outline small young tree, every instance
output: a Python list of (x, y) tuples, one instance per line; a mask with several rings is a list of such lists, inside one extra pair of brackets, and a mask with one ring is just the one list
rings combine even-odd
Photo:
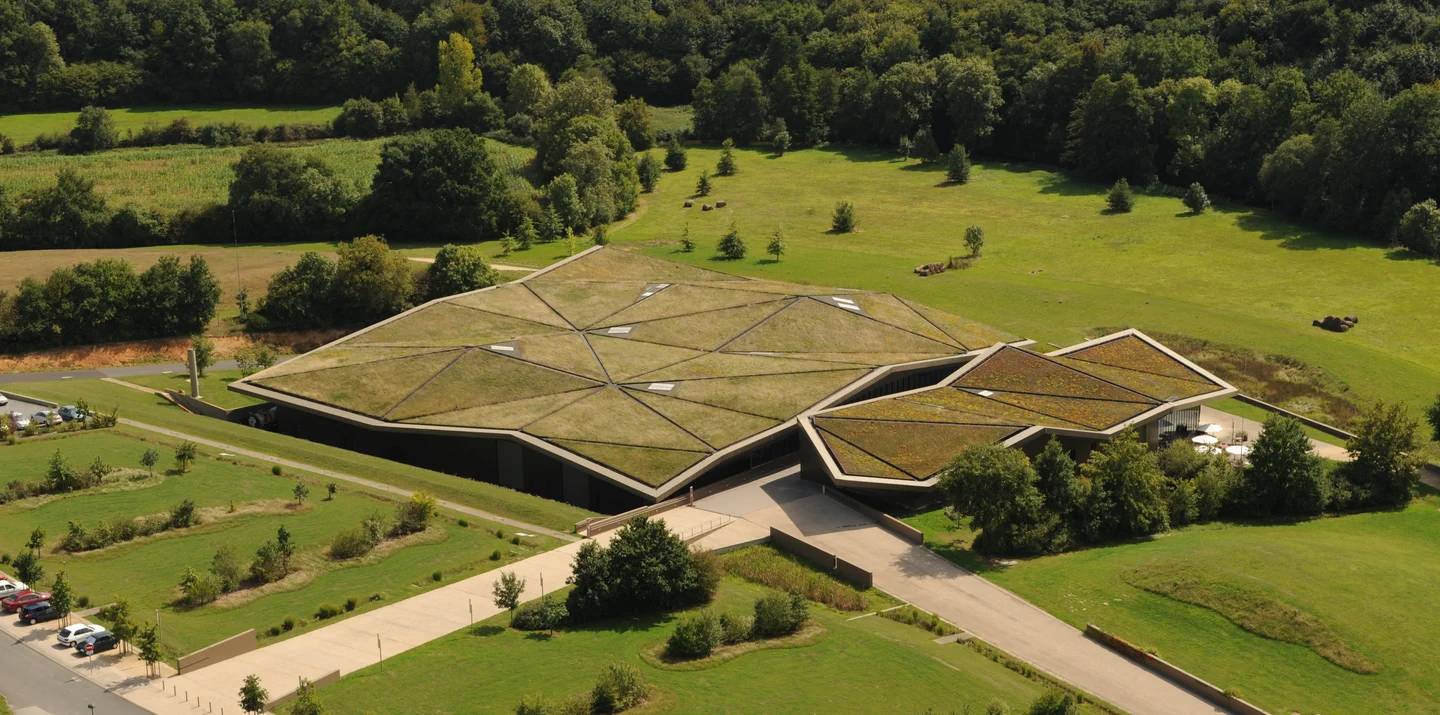
[(131, 612), (130, 600), (116, 594), (113, 604), (99, 611), (100, 618), (110, 623), (110, 629), (122, 642), (123, 652), (127, 652), (136, 638), (138, 631)]
[(11, 563), (14, 574), (19, 580), (28, 584), (37, 584), (43, 579), (45, 571), (39, 560), (38, 554), (33, 550), (25, 550), (18, 554)]
[(303, 677), (295, 694), (295, 698), (290, 710), (291, 715), (323, 715), (327, 712), (323, 704), (318, 697), (314, 683)]
[(1204, 212), (1211, 205), (1205, 190), (1198, 182), (1194, 182), (1188, 188), (1182, 199), (1184, 205), (1188, 207), (1193, 214), (1199, 214)]
[(244, 576), (243, 566), (238, 555), (232, 546), (226, 545), (220, 547), (214, 555), (209, 570), (214, 577), (221, 593), (227, 593), (236, 589), (240, 584)]
[(516, 231), (516, 241), (519, 249), (523, 250), (527, 250), (533, 247), (540, 240), (539, 235), (534, 222), (528, 214), (521, 218), (520, 223)]
[(732, 139), (726, 138), (722, 143), (721, 153), (717, 165), (717, 173), (722, 176), (732, 176), (737, 172), (738, 168), (735, 161), (734, 152), (734, 143)]
[(787, 247), (785, 237), (782, 229), (777, 228), (773, 234), (771, 239), (765, 251), (773, 257), (776, 262), (780, 261)]
[(609, 244), (608, 233), (605, 224), (600, 224), (595, 227), (593, 235), (593, 243), (597, 246), (604, 246)]
[(527, 581), (513, 572), (502, 572), (493, 587), (494, 605), (512, 612), (512, 620), (514, 611), (519, 605)]
[(310, 494), (310, 488), (302, 481), (296, 483), (292, 490), (292, 494), (297, 505), (302, 505)]
[(245, 677), (243, 684), (239, 692), (239, 704), (244, 712), (258, 714), (263, 712), (268, 705), (268, 691), (262, 686), (258, 675), (251, 674)]
[(290, 569), (290, 561), (296, 551), (296, 546), (290, 533), (282, 524), (277, 530), (277, 535), (275, 541), (276, 549), (283, 572), (288, 573)]
[(56, 576), (50, 590), (51, 594), (49, 602), (61, 621), (62, 625), (67, 625), (75, 603), (75, 594), (67, 579), (65, 571), (59, 571)]
[(911, 157), (914, 151), (914, 141), (908, 136), (901, 136), (898, 141), (897, 152), (901, 154), (903, 158), (908, 161)]
[(46, 540), (46, 533), (43, 528), (36, 527), (31, 533), (26, 542), (26, 548), (37, 551), (42, 550)]
[(195, 360), (197, 373), (200, 377), (204, 377), (208, 368), (214, 364), (214, 352), (215, 348), (213, 342), (203, 336), (197, 336), (192, 337), (191, 347), (195, 352)]
[(691, 236), (690, 228), (687, 221), (682, 231), (682, 235), (679, 243), (681, 251), (686, 253), (693, 252), (696, 246), (695, 242)]
[(326, 500), (332, 502), (338, 490), (337, 483), (331, 482), (326, 485), (327, 496)]
[(184, 441), (180, 446), (175, 449), (174, 457), (177, 467), (182, 474), (187, 473), (191, 464), (197, 460), (198, 456), (198, 447), (195, 443), (188, 441)]
[(712, 183), (708, 171), (702, 169), (697, 180), (696, 194), (701, 197), (705, 197), (709, 196), (712, 190)]
[(853, 232), (856, 228), (856, 212), (854, 204), (851, 202), (842, 200), (837, 203), (832, 215), (832, 230), (837, 233), (844, 233)]
[(676, 172), (684, 170), (688, 163), (687, 151), (680, 142), (678, 137), (673, 136), (667, 146), (664, 162), (665, 166), (671, 171)]
[(966, 149), (963, 145), (956, 143), (947, 155), (947, 180), (954, 184), (963, 184), (968, 183), (971, 172), (971, 162)]
[(1421, 443), (1417, 434), (1418, 424), (1402, 403), (1377, 403), (1365, 410), (1350, 426), (1354, 436), (1346, 444), (1352, 460), (1342, 466), (1346, 477), (1363, 495), (1366, 503), (1383, 506), (1403, 506), (1412, 499), (1419, 484), (1419, 470), (1425, 460), (1420, 456)]
[(717, 244), (717, 251), (728, 260), (737, 260), (745, 257), (747, 249), (733, 221), (728, 231)]
[(778, 156), (782, 156), (790, 150), (792, 139), (790, 133), (786, 130), (782, 130), (776, 132), (772, 140), (772, 144)]
[(62, 149), (67, 152), (87, 153), (115, 148), (119, 142), (119, 133), (115, 120), (104, 107), (86, 106), (81, 111), (65, 145)]
[(154, 477), (154, 468), (158, 463), (161, 454), (156, 450), (152, 448), (145, 451), (140, 458), (140, 464), (149, 470), (150, 476)]
[(650, 152), (645, 152), (637, 166), (637, 174), (644, 193), (652, 193), (658, 184), (662, 169), (661, 162)]
[(928, 125), (918, 130), (913, 141), (913, 152), (922, 162), (927, 163), (935, 161), (939, 156), (939, 148)]
[(1112, 187), (1107, 195), (1107, 204), (1111, 212), (1122, 213), (1130, 212), (1134, 208), (1135, 197), (1127, 179), (1121, 176)]
[(148, 677), (158, 677), (157, 663), (163, 659), (164, 655), (161, 649), (156, 624), (146, 621), (138, 627), (135, 638), (135, 645), (140, 659), (146, 663)]
[(985, 238), (983, 229), (977, 225), (968, 226), (965, 233), (964, 243), (971, 256), (979, 257), (985, 243)]

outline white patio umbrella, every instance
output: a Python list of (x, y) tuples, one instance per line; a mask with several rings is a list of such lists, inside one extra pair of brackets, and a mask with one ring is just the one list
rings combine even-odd
[(1218, 446), (1198, 444), (1193, 447), (1198, 452), (1204, 454), (1219, 454), (1223, 452)]
[(1245, 445), (1233, 445), (1225, 448), (1225, 450), (1229, 454), (1241, 456), (1247, 455), (1252, 452), (1252, 447)]
[(1214, 434), (1225, 430), (1222, 426), (1214, 423), (1208, 423), (1200, 426), (1199, 431), (1208, 434)]
[(1214, 445), (1219, 442), (1218, 438), (1207, 434), (1203, 435), (1199, 435), (1191, 438), (1191, 441), (1197, 444), (1204, 445)]

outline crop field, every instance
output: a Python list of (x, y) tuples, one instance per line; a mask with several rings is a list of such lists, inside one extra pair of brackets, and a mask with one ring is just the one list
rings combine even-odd
[(1025, 560), (1007, 568), (997, 568), (968, 550), (969, 529), (952, 525), (938, 509), (905, 519), (926, 532), (927, 546), (998, 583), (1081, 629), (1089, 622), (1141, 646), (1219, 686), (1238, 690), (1245, 698), (1271, 712), (1400, 714), (1430, 712), (1440, 697), (1440, 628), (1427, 610), (1416, 606), (1429, 601), (1440, 585), (1434, 565), (1440, 557), (1440, 496), (1430, 490), (1407, 509), (1289, 522), (1245, 524), (1216, 523), (1182, 529), (1148, 541), (1099, 547), (1067, 554)]
[[(1407, 252), (1300, 227), (1268, 211), (1228, 206), (1191, 216), (1176, 198), (1141, 194), (1133, 214), (1106, 214), (1103, 186), (1073, 181), (1047, 168), (1018, 164), (977, 164), (968, 185), (945, 185), (943, 166), (905, 162), (887, 151), (831, 147), (791, 152), (782, 158), (758, 149), (737, 150), (738, 175), (714, 178), (713, 199), (727, 200), (728, 207), (708, 212), (682, 208), (703, 168), (714, 173), (718, 150), (692, 147), (686, 171), (666, 174), (636, 221), (612, 232), (612, 239), (660, 257), (754, 277), (886, 291), (1049, 344), (1066, 346), (1090, 337), (1097, 329), (1130, 326), (1149, 331), (1177, 333), (1301, 359), (1328, 372), (1363, 398), (1403, 399), (1416, 407), (1433, 399), (1440, 375), (1440, 297), (1433, 289), (1440, 268)], [(972, 267), (923, 279), (911, 273), (914, 266), (966, 254), (962, 238), (968, 225), (981, 225), (987, 238), (982, 256)], [(713, 246), (733, 223), (750, 248), (740, 261), (719, 260)], [(830, 215), (838, 200), (855, 202), (859, 231), (847, 234), (830, 233)], [(1312, 319), (1353, 312), (1361, 315), (1361, 326), (1342, 335), (1311, 327)], [(776, 229), (784, 230), (789, 249), (778, 263), (763, 252)], [(687, 224), (698, 247), (694, 253), (680, 253), (676, 244)]]
[[(328, 124), (338, 115), (340, 108), (336, 106), (283, 106), (253, 107), (222, 105), (187, 105), (183, 106), (153, 106), (130, 108), (118, 108), (109, 110), (123, 136), (127, 130), (138, 130), (148, 124), (165, 125), (182, 117), (188, 119), (192, 125), (226, 122), (234, 122), (253, 127), (290, 123), (305, 123)], [(55, 112), (0, 115), (0, 133), (10, 137), (20, 144), (26, 143), (43, 133), (68, 132), (74, 125), (79, 112)]]
[[(334, 562), (324, 554), (332, 538), (372, 514), (392, 515), (396, 503), (342, 486), (333, 499), (327, 499), (324, 482), (309, 480), (310, 498), (300, 506), (293, 501), (294, 475), (276, 476), (267, 470), (220, 457), (206, 448), (188, 474), (179, 474), (170, 463), (175, 443), (108, 431), (80, 433), (0, 447), (0, 481), (42, 481), (49, 459), (57, 452), (82, 469), (98, 458), (110, 466), (140, 470), (114, 484), (57, 498), (33, 497), (0, 507), (0, 544), (17, 549), (37, 527), (49, 536), (41, 557), (48, 579), (63, 569), (77, 590), (97, 604), (108, 603), (115, 594), (129, 599), (137, 616), (149, 618), (160, 608), (164, 643), (172, 654), (186, 653), (253, 627), (261, 632), (291, 616), (301, 623), (291, 634), (318, 623), (313, 614), (321, 604), (340, 605), (355, 597), (357, 613), (536, 553), (558, 543), (552, 539), (536, 536), (517, 546), (494, 535), (495, 524), (480, 522), (462, 528), (451, 516), (436, 518), (430, 531), (378, 546), (372, 554), (347, 562)], [(213, 554), (224, 545), (234, 549), (244, 564), (281, 525), (291, 532), (297, 545), (296, 573), (275, 584), (224, 596), (214, 604), (197, 608), (178, 606), (176, 584), (187, 567), (205, 571)], [(189, 498), (204, 516), (200, 525), (125, 542), (95, 551), (70, 554), (56, 549), (71, 521), (94, 529), (98, 521), (163, 513)], [(163, 456), (153, 479), (138, 465), (141, 454), (152, 447)], [(443, 580), (431, 579), (438, 570)]]
[[(509, 614), (502, 614), (358, 672), (319, 692), (328, 709), (334, 712), (380, 711), (397, 714), (511, 713), (522, 697), (538, 693), (555, 700), (588, 690), (601, 669), (610, 661), (633, 663), (656, 689), (651, 705), (637, 712), (710, 713), (795, 712), (849, 713), (951, 711), (981, 712), (993, 697), (1020, 711), (1043, 689), (1039, 683), (1026, 679), (961, 644), (936, 645), (933, 633), (879, 617), (860, 618), (813, 604), (810, 617), (826, 629), (818, 642), (800, 647), (754, 651), (703, 670), (661, 669), (641, 658), (641, 651), (667, 639), (678, 614), (630, 619), (562, 630), (552, 637), (507, 629)], [(727, 577), (710, 607), (718, 612), (748, 613), (765, 588)], [(483, 673), (484, 677), (455, 679), (454, 672)], [(424, 692), (423, 700), (402, 694)], [(1087, 715), (1100, 712), (1086, 705)]]

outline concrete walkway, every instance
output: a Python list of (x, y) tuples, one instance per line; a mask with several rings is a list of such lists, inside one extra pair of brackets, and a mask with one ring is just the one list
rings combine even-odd
[[(1201, 406), (1200, 424), (1213, 423), (1225, 428), (1214, 435), (1220, 440), (1222, 445), (1230, 442), (1233, 434), (1242, 430), (1249, 436), (1251, 445), (1263, 431), (1263, 423), (1252, 420), (1206, 406)], [(1350, 461), (1350, 457), (1345, 448), (1310, 438), (1311, 449), (1320, 457), (1335, 461)]]
[[(697, 502), (695, 508), (730, 515), (761, 528), (777, 527), (800, 536), (874, 573), (874, 586), (955, 623), (976, 636), (1050, 674), (1135, 715), (1211, 715), (1225, 712), (1083, 636), (1081, 632), (988, 580), (957, 567), (927, 549), (904, 540), (821, 492), (821, 486), (798, 479), (798, 468), (793, 467)], [(726, 527), (700, 542), (722, 543), (731, 527)]]

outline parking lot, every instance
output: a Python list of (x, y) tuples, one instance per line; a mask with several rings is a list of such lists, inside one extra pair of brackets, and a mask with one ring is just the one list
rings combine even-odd
[(12, 395), (7, 395), (9, 399), (7, 404), (0, 406), (0, 415), (4, 415), (8, 416), (11, 412), (19, 412), (23, 414), (27, 417), (32, 417), (35, 413), (43, 411), (49, 412), (53, 409), (49, 405), (18, 398)]

